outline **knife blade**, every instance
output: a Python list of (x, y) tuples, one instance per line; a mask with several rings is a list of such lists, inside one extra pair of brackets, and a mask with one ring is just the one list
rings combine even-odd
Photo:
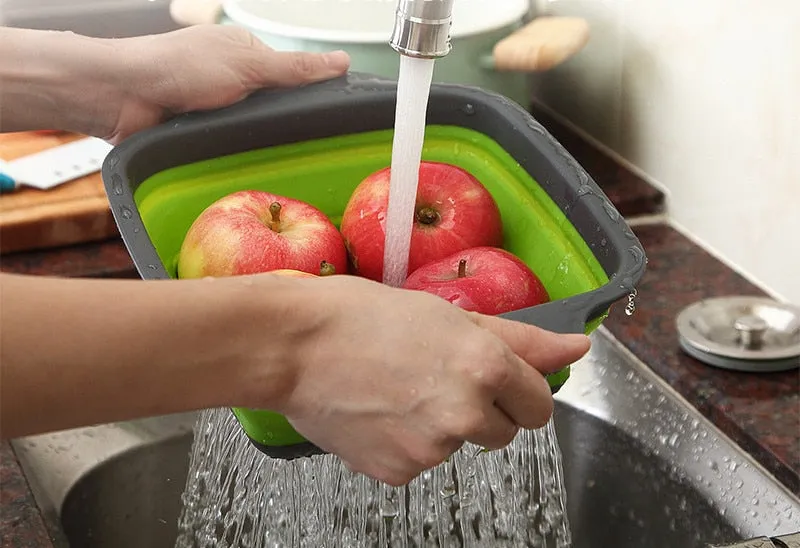
[(0, 161), (0, 192), (10, 192), (23, 186), (46, 190), (53, 188), (67, 182), (99, 171), (107, 154), (113, 149), (112, 145), (101, 139), (93, 137), (84, 138), (10, 161)]

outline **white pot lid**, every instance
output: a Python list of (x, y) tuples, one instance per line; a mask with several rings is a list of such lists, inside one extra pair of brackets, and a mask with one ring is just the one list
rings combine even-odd
[[(235, 23), (251, 29), (285, 37), (330, 42), (357, 43), (387, 43), (391, 35), (398, 0), (224, 0), (223, 7), (225, 14)], [(495, 30), (519, 20), (530, 11), (529, 0), (454, 0), (451, 36), (455, 38)]]

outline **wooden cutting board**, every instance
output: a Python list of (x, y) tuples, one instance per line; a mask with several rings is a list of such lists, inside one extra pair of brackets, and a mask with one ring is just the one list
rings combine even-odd
[[(49, 248), (107, 239), (119, 235), (103, 187), (101, 176), (98, 172), (44, 191), (22, 187), (12, 192), (0, 195), (0, 254), (28, 250)], [(0, 134), (0, 159), (8, 161), (81, 138), (81, 135), (62, 133), (48, 133), (22, 132)]]

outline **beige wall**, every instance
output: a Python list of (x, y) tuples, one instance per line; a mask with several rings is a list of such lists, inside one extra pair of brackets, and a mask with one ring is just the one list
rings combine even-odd
[(533, 1), (535, 7), (559, 14), (575, 14), (587, 17), (593, 25), (593, 36), (583, 53), (553, 72), (534, 77), (537, 96), (542, 102), (615, 151), (668, 191), (669, 213), (674, 222), (712, 250), (775, 293), (800, 304), (800, 35), (800, 3), (793, 0), (681, 0)]

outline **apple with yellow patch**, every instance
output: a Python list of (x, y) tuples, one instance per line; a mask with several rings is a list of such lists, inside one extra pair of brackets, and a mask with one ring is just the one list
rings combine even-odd
[(178, 264), (178, 278), (220, 277), (252, 274), (280, 270), (296, 270), (316, 275), (320, 273), (320, 265), (325, 262), (339, 274), (347, 273), (347, 255), (342, 236), (326, 215), (316, 208), (302, 201), (262, 191), (246, 190), (230, 194), (214, 202), (197, 217), (189, 229), (181, 247)]
[[(447, 163), (425, 161), (420, 164), (418, 185), (413, 222), (408, 268), (409, 274), (424, 265), (465, 249), (482, 246), (500, 246), (502, 242), (502, 228), (500, 211), (493, 197), (477, 178), (463, 169)], [(353, 269), (361, 276), (382, 282), (384, 260), (386, 211), (388, 207), (391, 168), (387, 167), (371, 174), (362, 181), (351, 196), (344, 212), (340, 227)]]

